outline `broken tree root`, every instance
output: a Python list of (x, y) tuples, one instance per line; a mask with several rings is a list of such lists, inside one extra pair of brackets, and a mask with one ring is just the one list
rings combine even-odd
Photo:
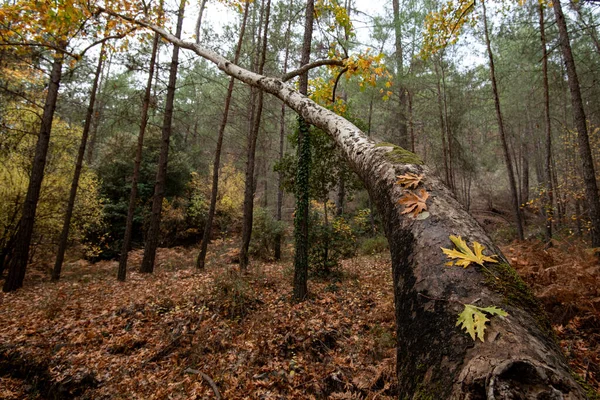
[(220, 400), (222, 399), (221, 395), (215, 382), (206, 374), (201, 371), (195, 369), (189, 368), (188, 368), (183, 372), (190, 374), (196, 374), (201, 376), (209, 385), (212, 389), (217, 399)]

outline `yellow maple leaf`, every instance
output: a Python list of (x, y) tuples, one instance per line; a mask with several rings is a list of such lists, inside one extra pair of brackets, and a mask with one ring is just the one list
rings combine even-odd
[(489, 256), (483, 255), (484, 246), (477, 242), (473, 242), (473, 250), (470, 249), (465, 240), (464, 240), (459, 236), (457, 237), (452, 235), (449, 237), (458, 250), (442, 248), (443, 253), (453, 260), (446, 263), (446, 265), (451, 266), (455, 265), (467, 268), (472, 262), (483, 266), (485, 262), (498, 263), (493, 257), (498, 257), (495, 255)]
[(423, 175), (419, 175), (412, 173), (409, 172), (405, 174), (397, 176), (398, 180), (396, 183), (406, 188), (411, 189), (416, 189), (417, 187), (421, 182), (423, 178)]
[(405, 208), (402, 214), (406, 214), (411, 213), (415, 218), (423, 211), (427, 210), (426, 200), (429, 198), (429, 193), (424, 189), (420, 189), (419, 193), (409, 192), (407, 193), (397, 202), (405, 206)]

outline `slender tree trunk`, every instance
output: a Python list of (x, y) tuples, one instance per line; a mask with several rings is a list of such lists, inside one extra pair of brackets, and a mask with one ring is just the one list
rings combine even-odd
[(200, 33), (202, 22), (203, 15), (207, 1), (208, 0), (201, 0), (198, 17), (196, 22), (195, 31), (196, 40), (196, 44), (200, 44)]
[[(216, 209), (216, 205), (218, 194), (219, 173), (222, 148), (225, 129), (227, 124), (235, 80), (232, 76), (229, 82), (221, 123), (219, 129), (213, 164), (212, 187), (209, 209), (203, 233), (200, 250), (196, 262), (196, 267), (200, 269), (204, 269), (208, 245), (211, 237), (212, 226)], [(234, 63), (237, 64), (239, 60), (245, 32), (249, 7), (249, 1), (246, 1), (237, 45), (234, 58)]]
[(414, 122), (413, 105), (411, 92), (407, 92), (408, 105), (409, 119), (409, 126), (410, 140), (411, 146), (410, 148), (413, 153), (416, 151), (415, 148), (415, 140), (416, 142), (414, 127)]
[[(256, 112), (254, 116), (254, 123), (248, 141), (246, 174), (242, 236), (240, 252), (240, 269), (246, 270), (249, 264), (248, 255), (248, 251), (252, 232), (254, 197), (256, 186), (256, 182), (254, 174), (256, 155), (256, 145), (261, 121), (263, 105), (263, 91), (258, 90), (256, 104)], [(265, 11), (265, 15), (264, 30), (262, 40), (262, 46), (258, 68), (258, 73), (262, 76), (266, 60), (269, 21), (270, 17), (270, 8), (271, 0), (267, 0)]]
[(105, 54), (105, 41), (101, 46), (99, 58), (90, 94), (89, 102), (81, 140), (76, 161), (75, 169), (72, 182), (67, 207), (64, 218), (63, 227), (59, 241), (59, 245), (52, 275), (52, 281), (58, 281), (59, 280), (67, 246), (69, 231), (77, 193), (79, 181), (83, 165), (83, 161), (85, 153), (89, 133), (94, 114), (94, 110), (99, 81), (102, 70)]
[[(304, 301), (308, 294), (307, 280), (308, 276), (308, 244), (309, 196), (308, 189), (309, 185), (310, 163), (310, 137), (309, 133), (310, 125), (299, 115), (298, 154), (298, 169), (296, 179), (296, 209), (294, 222), (295, 228), (295, 247), (294, 270), (293, 297), (295, 301)], [(314, 0), (307, 0), (303, 42), (300, 66), (308, 64), (310, 60), (314, 14)], [(308, 71), (299, 77), (299, 92), (305, 96), (308, 92)]]
[[(449, 158), (447, 141), (447, 137), (446, 135), (447, 131), (446, 126), (447, 122), (444, 116), (444, 112), (442, 96), (442, 90), (440, 84), (440, 79), (437, 64), (433, 64), (435, 65), (436, 74), (438, 74), (436, 88), (437, 86), (438, 101), (440, 128), (442, 140), (442, 149), (444, 172), (445, 180), (445, 184), (449, 186), (452, 190), (452, 181), (450, 173)], [(440, 59), (440, 63), (444, 61)]]
[[(374, 235), (376, 231), (375, 219), (375, 215), (373, 202), (369, 194), (368, 200), (369, 216), (370, 225), (371, 229), (371, 234)], [(367, 127), (367, 137), (371, 137), (373, 106), (374, 94), (372, 94), (370, 100)]]
[(155, 34), (153, 41), (147, 81), (142, 106), (142, 112), (135, 157), (131, 186), (125, 232), (120, 254), (117, 280), (122, 281), (126, 280), (128, 253), (131, 247), (131, 241), (133, 230), (133, 223), (136, 207), (138, 186), (142, 157), (144, 138), (148, 121), (149, 108), (152, 90), (152, 84), (154, 75), (159, 39), (159, 35)]
[[(193, 51), (211, 61), (226, 73), (276, 96), (301, 115), (307, 123), (313, 124), (329, 134), (340, 148), (343, 155), (360, 177), (381, 213), (385, 231), (390, 245), (397, 330), (397, 374), (400, 394), (406, 398), (459, 399), (523, 399), (560, 398), (575, 400), (584, 399), (585, 395), (569, 372), (566, 361), (555, 341), (551, 337), (551, 328), (538, 304), (497, 247), (491, 241), (477, 222), (464, 210), (447, 189), (426, 166), (400, 162), (394, 155), (398, 150), (396, 146), (378, 146), (347, 120), (316, 104), (278, 79), (261, 76), (238, 67), (217, 54), (176, 38), (159, 27), (151, 26), (167, 39)], [(447, 259), (438, 247), (452, 247), (449, 235), (459, 235), (471, 242), (476, 241), (484, 245), (486, 254), (498, 255), (499, 263), (486, 263), (486, 268), (475, 267), (463, 268), (445, 266)], [(474, 302), (480, 307), (501, 306), (510, 314), (510, 318), (492, 317), (485, 335), (485, 342), (475, 341), (456, 326), (457, 316), (466, 304)], [(409, 172), (421, 174), (425, 177), (420, 185), (430, 194), (428, 202), (429, 218), (411, 219), (398, 201), (404, 192), (397, 186), (397, 175)]]
[[(172, 129), (172, 123), (178, 66), (179, 52), (179, 46), (174, 45), (170, 68), (169, 77), (162, 130), (161, 148), (158, 165), (148, 234), (141, 267), (139, 272), (148, 273), (152, 273), (154, 269), (155, 257), (159, 242), (162, 205), (164, 199), (170, 138)], [(178, 11), (177, 25), (175, 37), (180, 38), (183, 24), (185, 0), (181, 0)]]
[(57, 52), (54, 57), (38, 138), (26, 197), (24, 202), (14, 247), (9, 257), (7, 265), (8, 269), (8, 275), (3, 286), (3, 292), (10, 292), (22, 287), (29, 258), (30, 249), (37, 207), (42, 183), (49, 145), (52, 125), (62, 73), (64, 54)]
[(553, 203), (553, 196), (554, 188), (552, 174), (552, 134), (550, 112), (550, 101), (548, 77), (548, 57), (545, 32), (544, 5), (538, 2), (540, 37), (542, 52), (542, 75), (544, 95), (544, 114), (545, 136), (545, 149), (544, 166), (546, 189), (544, 212), (545, 220), (545, 240), (547, 246), (551, 246), (553, 233), (553, 220), (554, 216)]
[(344, 208), (346, 192), (345, 187), (345, 177), (341, 174), (339, 180), (338, 184), (338, 188), (336, 200), (336, 216), (341, 216), (344, 212)]
[[(521, 154), (521, 166), (522, 171), (521, 180), (521, 201), (520, 199), (521, 204), (526, 204), (529, 200), (529, 160), (528, 147), (525, 141), (521, 146), (522, 149)], [(534, 132), (529, 132), (532, 134)]]
[(99, 125), (101, 120), (104, 107), (104, 100), (102, 94), (102, 90), (109, 75), (112, 61), (112, 53), (109, 51), (110, 55), (107, 62), (103, 63), (101, 75), (98, 85), (97, 93), (98, 101), (95, 102), (95, 108), (93, 114), (92, 123), (89, 134), (88, 144), (86, 147), (86, 151), (85, 160), (87, 165), (91, 165), (93, 161), (95, 152)]
[(445, 136), (447, 141), (448, 148), (447, 153), (448, 160), (449, 182), (449, 186), (452, 191), (456, 190), (454, 171), (453, 164), (454, 160), (453, 153), (453, 143), (452, 132), (450, 126), (447, 102), (447, 88), (445, 76), (445, 70), (442, 57), (440, 64), (442, 87), (442, 101), (443, 107)]
[[(282, 102), (281, 108), (280, 121), (279, 144), (279, 163), (283, 160), (284, 153), (285, 131), (285, 115), (286, 105)], [(289, 47), (290, 34), (292, 19), (291, 10), (292, 4), (292, 0), (290, 0), (287, 29), (285, 35), (285, 41), (286, 45), (283, 66), (283, 75), (287, 73), (289, 54)], [(281, 221), (282, 219), (283, 198), (284, 192), (282, 186), (282, 173), (278, 171), (277, 184), (278, 189), (277, 194), (277, 204), (276, 217), (277, 221)], [(275, 238), (274, 249), (274, 254), (275, 260), (281, 260), (281, 245), (282, 237), (281, 233), (278, 233)]]
[(598, 190), (587, 128), (587, 124), (575, 63), (572, 52), (565, 19), (560, 2), (560, 0), (557, 0), (552, 2), (559, 33), (559, 38), (563, 56), (567, 71), (569, 89), (571, 94), (572, 108), (574, 124), (578, 134), (578, 142), (579, 154), (582, 164), (583, 175), (588, 212), (591, 223), (591, 241), (592, 247), (600, 247), (600, 199), (598, 194)]
[(398, 117), (398, 144), (402, 147), (406, 149), (408, 148), (410, 143), (408, 138), (407, 119), (406, 107), (407, 103), (407, 95), (403, 80), (404, 69), (403, 68), (403, 57), (402, 34), (402, 23), (400, 20), (400, 5), (399, 0), (392, 0), (395, 41), (396, 78), (399, 83), (398, 87), (399, 105), (397, 117)]
[(486, 44), (490, 67), (490, 73), (496, 113), (498, 124), (498, 128), (504, 152), (505, 161), (508, 173), (509, 186), (511, 191), (513, 210), (517, 227), (517, 232), (519, 240), (523, 240), (524, 236), (521, 212), (518, 197), (518, 193), (508, 144), (500, 106), (500, 102), (496, 79), (493, 54), (491, 49), (486, 12), (485, 1), (482, 1), (484, 29)]

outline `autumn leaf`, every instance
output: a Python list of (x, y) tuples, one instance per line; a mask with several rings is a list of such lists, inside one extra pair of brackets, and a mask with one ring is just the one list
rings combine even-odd
[(405, 194), (397, 203), (404, 205), (405, 208), (402, 214), (412, 213), (413, 217), (417, 217), (422, 211), (427, 210), (426, 202), (429, 197), (429, 193), (424, 189), (420, 189), (418, 193), (410, 192)]
[(456, 260), (447, 262), (446, 265), (451, 266), (455, 265), (467, 268), (472, 262), (483, 266), (485, 261), (495, 263), (498, 261), (494, 259), (495, 255), (487, 256), (483, 254), (484, 246), (477, 242), (473, 242), (473, 250), (470, 249), (465, 241), (459, 236), (457, 237), (452, 235), (449, 237), (458, 250), (442, 248), (443, 253), (447, 255), (450, 259), (454, 259)]
[(397, 176), (398, 180), (396, 183), (406, 188), (411, 189), (416, 189), (421, 182), (423, 178), (423, 175), (419, 175), (408, 172), (407, 174)]
[(485, 325), (489, 320), (486, 315), (487, 314), (491, 316), (497, 315), (503, 317), (509, 316), (507, 312), (499, 308), (493, 306), (484, 308), (478, 307), (471, 304), (465, 304), (464, 310), (459, 314), (456, 326), (462, 325), (462, 329), (465, 329), (467, 333), (471, 336), (473, 340), (479, 339), (484, 342)]

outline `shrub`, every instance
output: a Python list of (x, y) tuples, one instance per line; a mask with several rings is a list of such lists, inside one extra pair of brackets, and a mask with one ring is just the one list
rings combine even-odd
[(368, 238), (364, 240), (361, 244), (360, 249), (360, 253), (364, 255), (372, 255), (381, 253), (387, 250), (389, 246), (388, 242), (385, 236), (379, 235), (372, 238)]
[(233, 269), (226, 270), (215, 278), (213, 292), (214, 307), (224, 316), (232, 320), (241, 319), (248, 314), (251, 310), (258, 302), (258, 300), (252, 288), (244, 277)]
[(267, 209), (261, 207), (254, 210), (252, 238), (249, 250), (250, 254), (264, 260), (272, 260), (273, 258), (275, 242), (277, 236), (283, 236), (285, 229), (285, 224), (281, 221), (277, 221)]
[(325, 224), (319, 212), (312, 211), (310, 221), (310, 232), (309, 265), (313, 274), (319, 276), (326, 276), (331, 274), (339, 265), (340, 260), (354, 256), (356, 252), (356, 239), (349, 224), (343, 217), (336, 217), (330, 224)]

